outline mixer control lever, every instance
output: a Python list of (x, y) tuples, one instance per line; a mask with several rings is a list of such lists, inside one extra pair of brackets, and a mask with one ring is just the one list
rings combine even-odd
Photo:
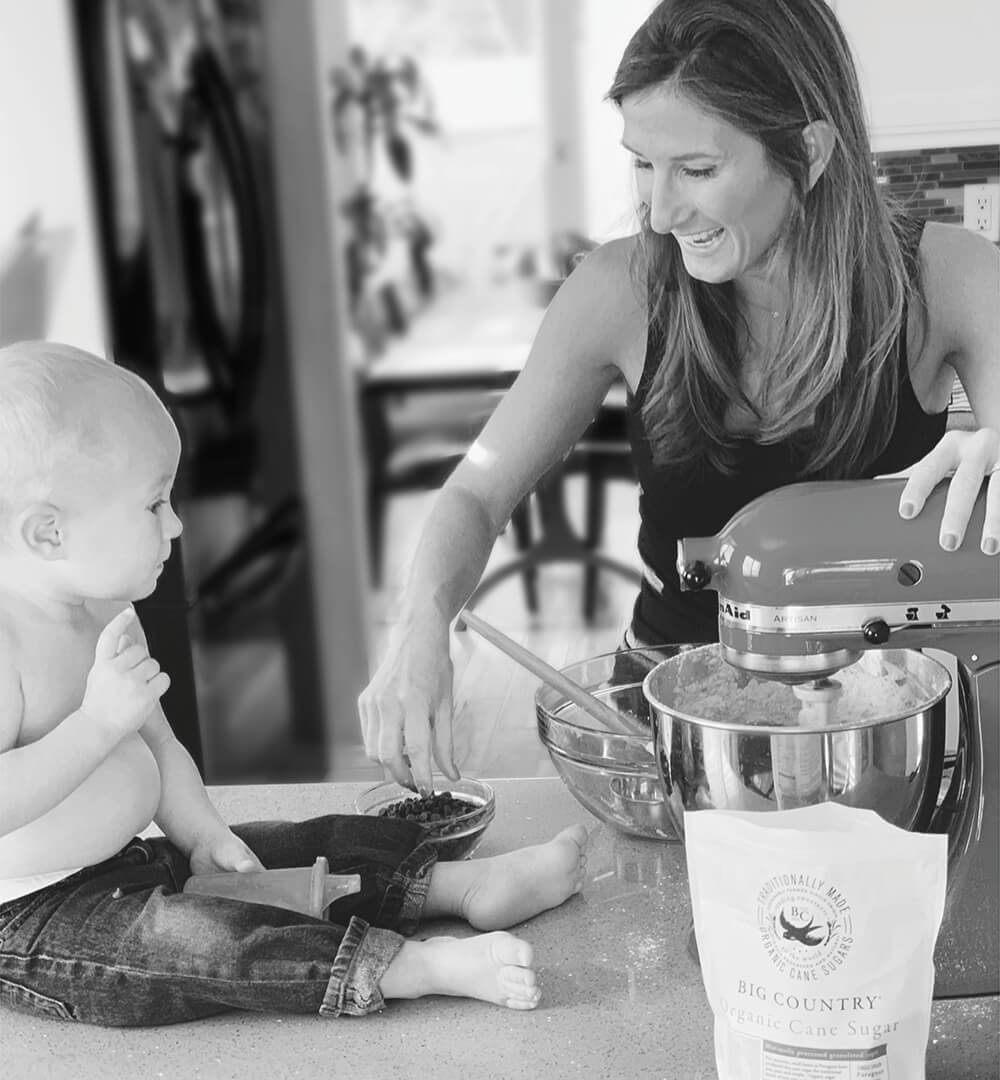
[(868, 621), (863, 625), (862, 630), (864, 639), (868, 644), (875, 645), (882, 645), (889, 639), (890, 633), (890, 626), (882, 619), (876, 618)]
[(700, 559), (684, 565), (681, 576), (682, 582), (686, 589), (692, 591), (697, 591), (706, 587), (711, 579), (711, 570)]

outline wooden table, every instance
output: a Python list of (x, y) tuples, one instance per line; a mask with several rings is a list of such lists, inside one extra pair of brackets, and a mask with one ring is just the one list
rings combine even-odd
[[(403, 339), (370, 364), (361, 379), (361, 409), (366, 429), (371, 485), (377, 490), (391, 451), (387, 404), (398, 395), (429, 394), (451, 391), (485, 391), (509, 389), (520, 372), (530, 350), (530, 342), (499, 343), (477, 342), (456, 346), (439, 343), (410, 342)], [(580, 537), (570, 523), (565, 504), (565, 477), (567, 466), (566, 460), (547, 472), (536, 488), (540, 534), (529, 539), (514, 559), (484, 577), (468, 602), (471, 608), (489, 591), (514, 574), (525, 574), (529, 610), (537, 610), (533, 576), (541, 565), (560, 562), (580, 562), (587, 568), (583, 608), (588, 621), (595, 613), (595, 571), (602, 569), (621, 575), (638, 587), (642, 579), (638, 569), (601, 553), (597, 536)], [(621, 416), (627, 402), (624, 381), (612, 386), (591, 432), (612, 415)], [(599, 454), (602, 446), (594, 439), (594, 445), (581, 453)], [(580, 463), (585, 470), (589, 465), (585, 458)], [(589, 436), (580, 439), (584, 447)]]

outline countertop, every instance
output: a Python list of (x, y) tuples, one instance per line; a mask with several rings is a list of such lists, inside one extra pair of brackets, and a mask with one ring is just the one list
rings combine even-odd
[[(11, 1080), (160, 1080), (245, 1080), (349, 1076), (358, 1080), (483, 1080), (531, 1075), (553, 1080), (715, 1080), (711, 1018), (698, 969), (686, 952), (690, 913), (683, 851), (680, 845), (631, 839), (600, 823), (576, 803), (558, 778), (496, 780), (497, 815), (476, 858), (548, 838), (567, 824), (583, 821), (589, 829), (588, 881), (582, 894), (518, 927), (515, 932), (533, 944), (543, 995), (536, 1011), (517, 1012), (474, 1001), (439, 997), (391, 1003), (384, 1013), (355, 1020), (239, 1013), (183, 1025), (144, 1030), (98, 1029), (0, 1012), (0, 1074)], [(935, 1002), (927, 1069), (928, 1080), (990, 1080), (998, 1076), (997, 1034), (1000, 1023), (1000, 998)], [(232, 822), (270, 817), (301, 818), (327, 812), (351, 812), (354, 796), (367, 785), (342, 783), (214, 788), (211, 793), (223, 816)], [(418, 936), (471, 933), (463, 923), (440, 922), (423, 926)]]

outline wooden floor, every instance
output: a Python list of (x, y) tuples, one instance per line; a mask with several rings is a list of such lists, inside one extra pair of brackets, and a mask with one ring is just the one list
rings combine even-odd
[[(332, 772), (328, 748), (297, 744), (293, 729), (287, 662), (277, 635), (252, 640), (192, 641), (206, 777), (213, 784), (320, 780), (326, 778), (365, 780), (382, 775), (382, 767), (368, 760), (358, 744), (332, 747)], [(536, 736), (533, 700), (538, 683), (503, 654), (470, 632), (454, 635), (452, 653), (455, 675), (455, 735), (457, 763), (464, 772), (485, 777), (548, 775), (552, 770)], [(635, 585), (611, 572), (600, 573), (596, 617), (588, 624), (582, 616), (583, 565), (554, 563), (539, 570), (539, 609), (535, 615), (528, 611), (520, 577), (508, 578), (477, 605), (479, 614), (557, 668), (614, 649), (620, 642), (635, 597)], [(503, 291), (471, 292), (459, 290), (442, 296), (411, 328), (414, 340), (427, 344), (530, 342), (542, 311), (517, 283)], [(381, 659), (413, 550), (435, 493), (392, 495), (387, 511), (381, 588), (371, 597), (373, 664)], [(243, 533), (248, 508), (216, 502), (210, 508), (213, 518), (185, 522), (185, 564), (213, 565), (230, 539)], [(638, 522), (637, 489), (632, 483), (609, 480), (602, 552), (638, 568), (635, 546)], [(565, 483), (567, 514), (579, 535), (584, 529), (583, 477), (574, 474)], [(486, 573), (516, 556), (510, 533), (499, 537)]]
[[(360, 744), (332, 747), (332, 755), (320, 747), (298, 744), (292, 732), (286, 658), (275, 638), (222, 643), (193, 642), (206, 780), (215, 784), (380, 779), (383, 767), (367, 759)], [(473, 632), (454, 633), (453, 644), (456, 761), (463, 773), (481, 777), (550, 776), (554, 771), (537, 738), (533, 702), (538, 680)], [(634, 598), (634, 585), (614, 573), (600, 572), (595, 618), (588, 624), (582, 616), (583, 565), (559, 562), (538, 570), (538, 612), (528, 612), (521, 576), (510, 577), (482, 598), (476, 609), (481, 616), (557, 668), (615, 649), (621, 640)], [(435, 495), (429, 493), (395, 495), (389, 503), (383, 587), (372, 596), (374, 663), (381, 659), (416, 541)], [(603, 552), (636, 567), (637, 496), (635, 486), (619, 481), (609, 481)], [(571, 524), (580, 530), (583, 516), (582, 479), (573, 476), (566, 481), (566, 507)], [(503, 534), (497, 542), (486, 572), (502, 566), (517, 555), (511, 535)]]
[[(463, 773), (483, 777), (535, 776), (554, 775), (554, 770), (537, 736), (533, 701), (539, 680), (470, 630), (452, 635), (455, 710), (454, 733), (457, 764)], [(616, 648), (627, 625), (635, 591), (632, 583), (614, 573), (602, 572), (598, 579), (598, 602), (594, 620), (588, 624), (582, 614), (583, 565), (567, 563), (540, 567), (538, 613), (528, 611), (521, 576), (510, 577), (482, 598), (475, 610), (486, 620), (557, 668)], [(374, 643), (376, 657), (381, 657), (415, 543), (433, 497), (419, 494), (398, 496), (390, 507), (385, 585), (373, 599), (376, 624)], [(635, 542), (638, 519), (635, 487), (621, 482), (609, 483), (607, 521), (602, 551), (627, 564), (638, 567)], [(345, 747), (333, 770), (336, 779), (364, 779), (382, 776), (381, 767)], [(567, 507), (571, 521), (578, 526), (582, 518), (583, 490), (574, 476), (566, 482)], [(516, 556), (513, 540), (506, 534), (499, 539), (487, 568), (487, 574)]]

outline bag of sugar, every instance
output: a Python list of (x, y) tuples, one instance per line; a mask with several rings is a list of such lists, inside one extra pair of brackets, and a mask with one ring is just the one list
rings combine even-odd
[(698, 952), (706, 991), (713, 1012), (716, 1066), (722, 1080), (924, 1080), (934, 976), (933, 952), (944, 909), (947, 874), (947, 836), (911, 833), (889, 824), (872, 811), (827, 803), (774, 813), (695, 811), (685, 814), (685, 844)]

